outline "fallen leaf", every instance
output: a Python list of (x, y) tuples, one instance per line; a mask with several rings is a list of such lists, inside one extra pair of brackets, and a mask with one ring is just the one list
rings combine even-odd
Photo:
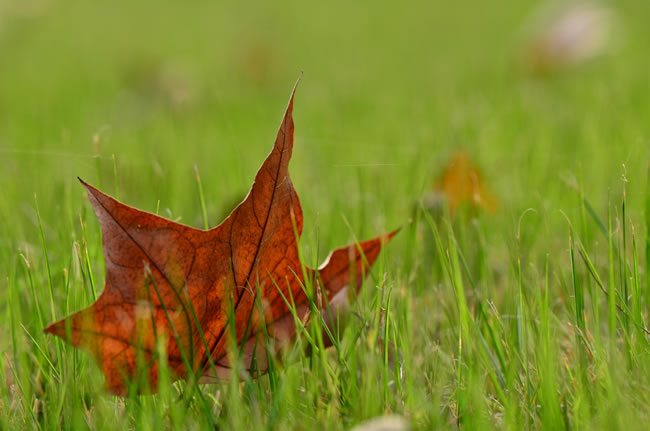
[(135, 364), (143, 365), (151, 391), (157, 390), (158, 368), (156, 357), (157, 339), (165, 335), (168, 363), (176, 378), (185, 378), (193, 372), (207, 380), (228, 377), (231, 368), (229, 351), (235, 342), (242, 348), (242, 365), (257, 375), (267, 370), (267, 346), (262, 331), (266, 327), (273, 352), (290, 344), (296, 332), (294, 317), (286, 302), (292, 300), (300, 320), (307, 321), (310, 303), (303, 286), (312, 282), (320, 305), (340, 301), (348, 286), (358, 289), (383, 246), (397, 231), (334, 250), (318, 269), (305, 268), (300, 262), (297, 243), (303, 229), (303, 212), (287, 169), (293, 148), (294, 126), (292, 115), (295, 86), (273, 148), (257, 173), (252, 187), (246, 197), (220, 225), (210, 230), (195, 229), (125, 205), (81, 180), (101, 225), (106, 269), (106, 280), (103, 293), (93, 305), (49, 326), (45, 330), (91, 352), (106, 377), (107, 388), (115, 394), (126, 394), (130, 383), (142, 369)]
[(489, 212), (494, 212), (498, 206), (497, 200), (488, 189), (484, 183), (482, 176), (478, 168), (470, 159), (467, 153), (463, 151), (459, 151), (453, 155), (440, 177), (436, 182), (435, 189), (444, 195), (447, 201), (450, 212), (453, 213), (459, 206), (465, 202), (469, 202), (475, 207), (480, 207)]

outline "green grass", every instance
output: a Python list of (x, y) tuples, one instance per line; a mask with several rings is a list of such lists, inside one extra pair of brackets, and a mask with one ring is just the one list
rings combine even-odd
[[(109, 2), (11, 0), (0, 5), (0, 387), (0, 429), (140, 429), (179, 428), (266, 429), (347, 429), (366, 419), (389, 412), (404, 415), (415, 429), (645, 429), (650, 419), (650, 350), (647, 323), (650, 306), (650, 78), (648, 7), (644, 0), (616, 1), (619, 36), (616, 50), (587, 64), (544, 77), (529, 77), (517, 66), (525, 20), (537, 3), (530, 1), (475, 2), (471, 4), (373, 2), (371, 6), (347, 2), (217, 5), (206, 2)], [(360, 318), (351, 317), (345, 326), (330, 328), (338, 344), (328, 351), (305, 355), (314, 328), (298, 337), (296, 348), (277, 360), (270, 374), (257, 380), (232, 380), (219, 385), (163, 384), (157, 396), (115, 398), (103, 392), (103, 377), (90, 356), (42, 333), (44, 326), (91, 303), (102, 290), (104, 274), (100, 230), (77, 176), (133, 205), (197, 227), (216, 226), (243, 196), (271, 146), (292, 85), (301, 71), (305, 72), (295, 100), (296, 144), (290, 170), (306, 215), (301, 251), (306, 264), (316, 265), (332, 248), (403, 226), (375, 266), (353, 308)], [(452, 219), (421, 212), (419, 203), (451, 154), (463, 148), (479, 163), (501, 206), (494, 215), (459, 211)]]

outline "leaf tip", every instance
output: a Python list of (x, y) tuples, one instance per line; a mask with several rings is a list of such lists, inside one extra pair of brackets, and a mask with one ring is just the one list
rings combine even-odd
[(401, 231), (402, 227), (400, 227), (402, 226), (398, 227), (392, 231), (384, 234), (379, 237), (380, 242), (382, 247), (390, 241), (395, 236)]
[(61, 323), (64, 321), (58, 321), (48, 326), (43, 330), (45, 334), (50, 334), (62, 337), (62, 336), (64, 332), (61, 332), (65, 329), (63, 324)]
[(80, 177), (77, 177), (78, 180), (88, 191), (89, 192), (93, 191), (95, 188), (85, 181)]
[(98, 190), (94, 187), (85, 181), (80, 177), (77, 177), (77, 178), (82, 185), (86, 188), (89, 193), (94, 195), (100, 190)]
[(304, 74), (304, 71), (301, 70), (299, 74), (295, 84), (294, 85), (293, 92), (291, 93), (295, 92), (295, 90), (302, 79)]
[(296, 90), (303, 77), (303, 71), (301, 71), (295, 83), (291, 92), (290, 98), (287, 110), (288, 113), (291, 113), (293, 109), (293, 103)]

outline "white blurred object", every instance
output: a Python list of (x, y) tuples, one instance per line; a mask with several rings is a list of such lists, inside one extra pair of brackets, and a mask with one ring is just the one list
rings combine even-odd
[(614, 27), (614, 14), (612, 10), (597, 2), (580, 1), (557, 4), (546, 4), (533, 15), (529, 40), (526, 46), (526, 55), (527, 64), (533, 71), (540, 72), (552, 71), (580, 64), (603, 54), (612, 46)]
[(410, 425), (403, 417), (396, 415), (385, 415), (383, 416), (375, 417), (356, 426), (349, 431), (406, 431), (410, 429)]

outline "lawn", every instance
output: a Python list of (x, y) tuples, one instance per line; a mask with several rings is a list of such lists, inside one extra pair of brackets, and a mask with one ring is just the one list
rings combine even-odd
[[(612, 5), (613, 32), (610, 47), (600, 56), (575, 66), (533, 75), (524, 65), (532, 19), (540, 2), (507, 0), (454, 5), (450, 2), (298, 2), (222, 5), (213, 2), (4, 0), (0, 5), (0, 375), (0, 429), (348, 429), (368, 419), (390, 413), (403, 416), (413, 429), (646, 429), (650, 419), (650, 199), (650, 8), (645, 0), (622, 0)], [(293, 84), (302, 71), (294, 106), (296, 138), (290, 172), (304, 211), (305, 228), (300, 247), (306, 264), (317, 266), (331, 249), (402, 227), (401, 232), (386, 247), (352, 306), (354, 313), (336, 333), (337, 347), (312, 355), (308, 339), (299, 335), (295, 348), (281, 354), (271, 375), (204, 385), (166, 382), (157, 395), (115, 397), (105, 391), (101, 372), (90, 356), (43, 332), (46, 325), (91, 304), (105, 282), (100, 228), (79, 177), (128, 204), (195, 227), (203, 227), (202, 205), (195, 170), (199, 171), (209, 226), (217, 226), (244, 196), (274, 140)], [(451, 156), (462, 149), (480, 168), (483, 180), (499, 203), (494, 213), (466, 205), (452, 213), (425, 209), (427, 197)]]

